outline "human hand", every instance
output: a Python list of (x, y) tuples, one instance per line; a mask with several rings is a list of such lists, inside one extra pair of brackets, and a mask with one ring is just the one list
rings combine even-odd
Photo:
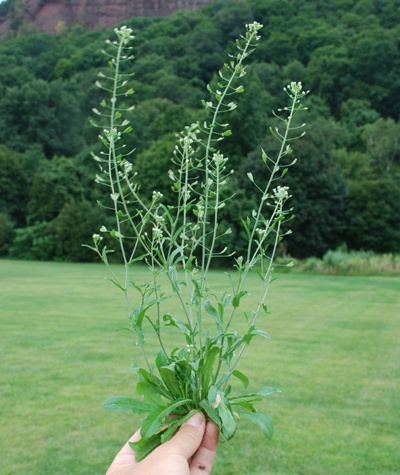
[(140, 462), (136, 462), (134, 450), (129, 446), (129, 441), (133, 442), (140, 439), (140, 431), (136, 432), (120, 451), (109, 468), (106, 475), (210, 475), (215, 457), (218, 441), (218, 428), (211, 422), (206, 422), (203, 413), (197, 413), (188, 420), (179, 430), (171, 440), (158, 447)]

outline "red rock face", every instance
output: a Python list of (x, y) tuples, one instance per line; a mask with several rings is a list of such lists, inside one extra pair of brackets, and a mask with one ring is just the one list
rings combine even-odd
[[(206, 3), (210, 0), (25, 0), (25, 21), (34, 25), (41, 31), (52, 34), (75, 24), (83, 24), (92, 29), (109, 27), (125, 19), (140, 16), (165, 16), (179, 9), (194, 9)], [(10, 22), (8, 18), (0, 18), (0, 32), (7, 32), (10, 28)]]

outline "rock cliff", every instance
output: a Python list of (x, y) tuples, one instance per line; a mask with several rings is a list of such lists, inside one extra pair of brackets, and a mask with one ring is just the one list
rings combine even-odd
[(52, 34), (58, 32), (75, 24), (84, 24), (90, 29), (109, 27), (125, 19), (137, 16), (165, 16), (179, 9), (194, 9), (208, 2), (210, 0), (6, 0), (10, 2), (10, 7), (5, 15), (0, 16), (0, 33), (6, 33), (17, 27), (19, 23), (30, 24), (40, 31)]

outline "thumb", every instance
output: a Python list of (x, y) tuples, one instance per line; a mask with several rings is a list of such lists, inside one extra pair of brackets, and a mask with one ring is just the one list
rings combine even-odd
[(191, 417), (186, 423), (182, 425), (178, 432), (174, 436), (171, 440), (163, 445), (170, 451), (182, 456), (187, 460), (194, 455), (201, 444), (205, 430), (205, 416), (200, 412)]

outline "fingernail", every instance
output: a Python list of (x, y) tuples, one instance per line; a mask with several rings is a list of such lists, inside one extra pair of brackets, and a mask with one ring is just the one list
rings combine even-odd
[(187, 424), (195, 427), (199, 427), (203, 424), (204, 420), (204, 415), (200, 412), (192, 416), (186, 423)]

